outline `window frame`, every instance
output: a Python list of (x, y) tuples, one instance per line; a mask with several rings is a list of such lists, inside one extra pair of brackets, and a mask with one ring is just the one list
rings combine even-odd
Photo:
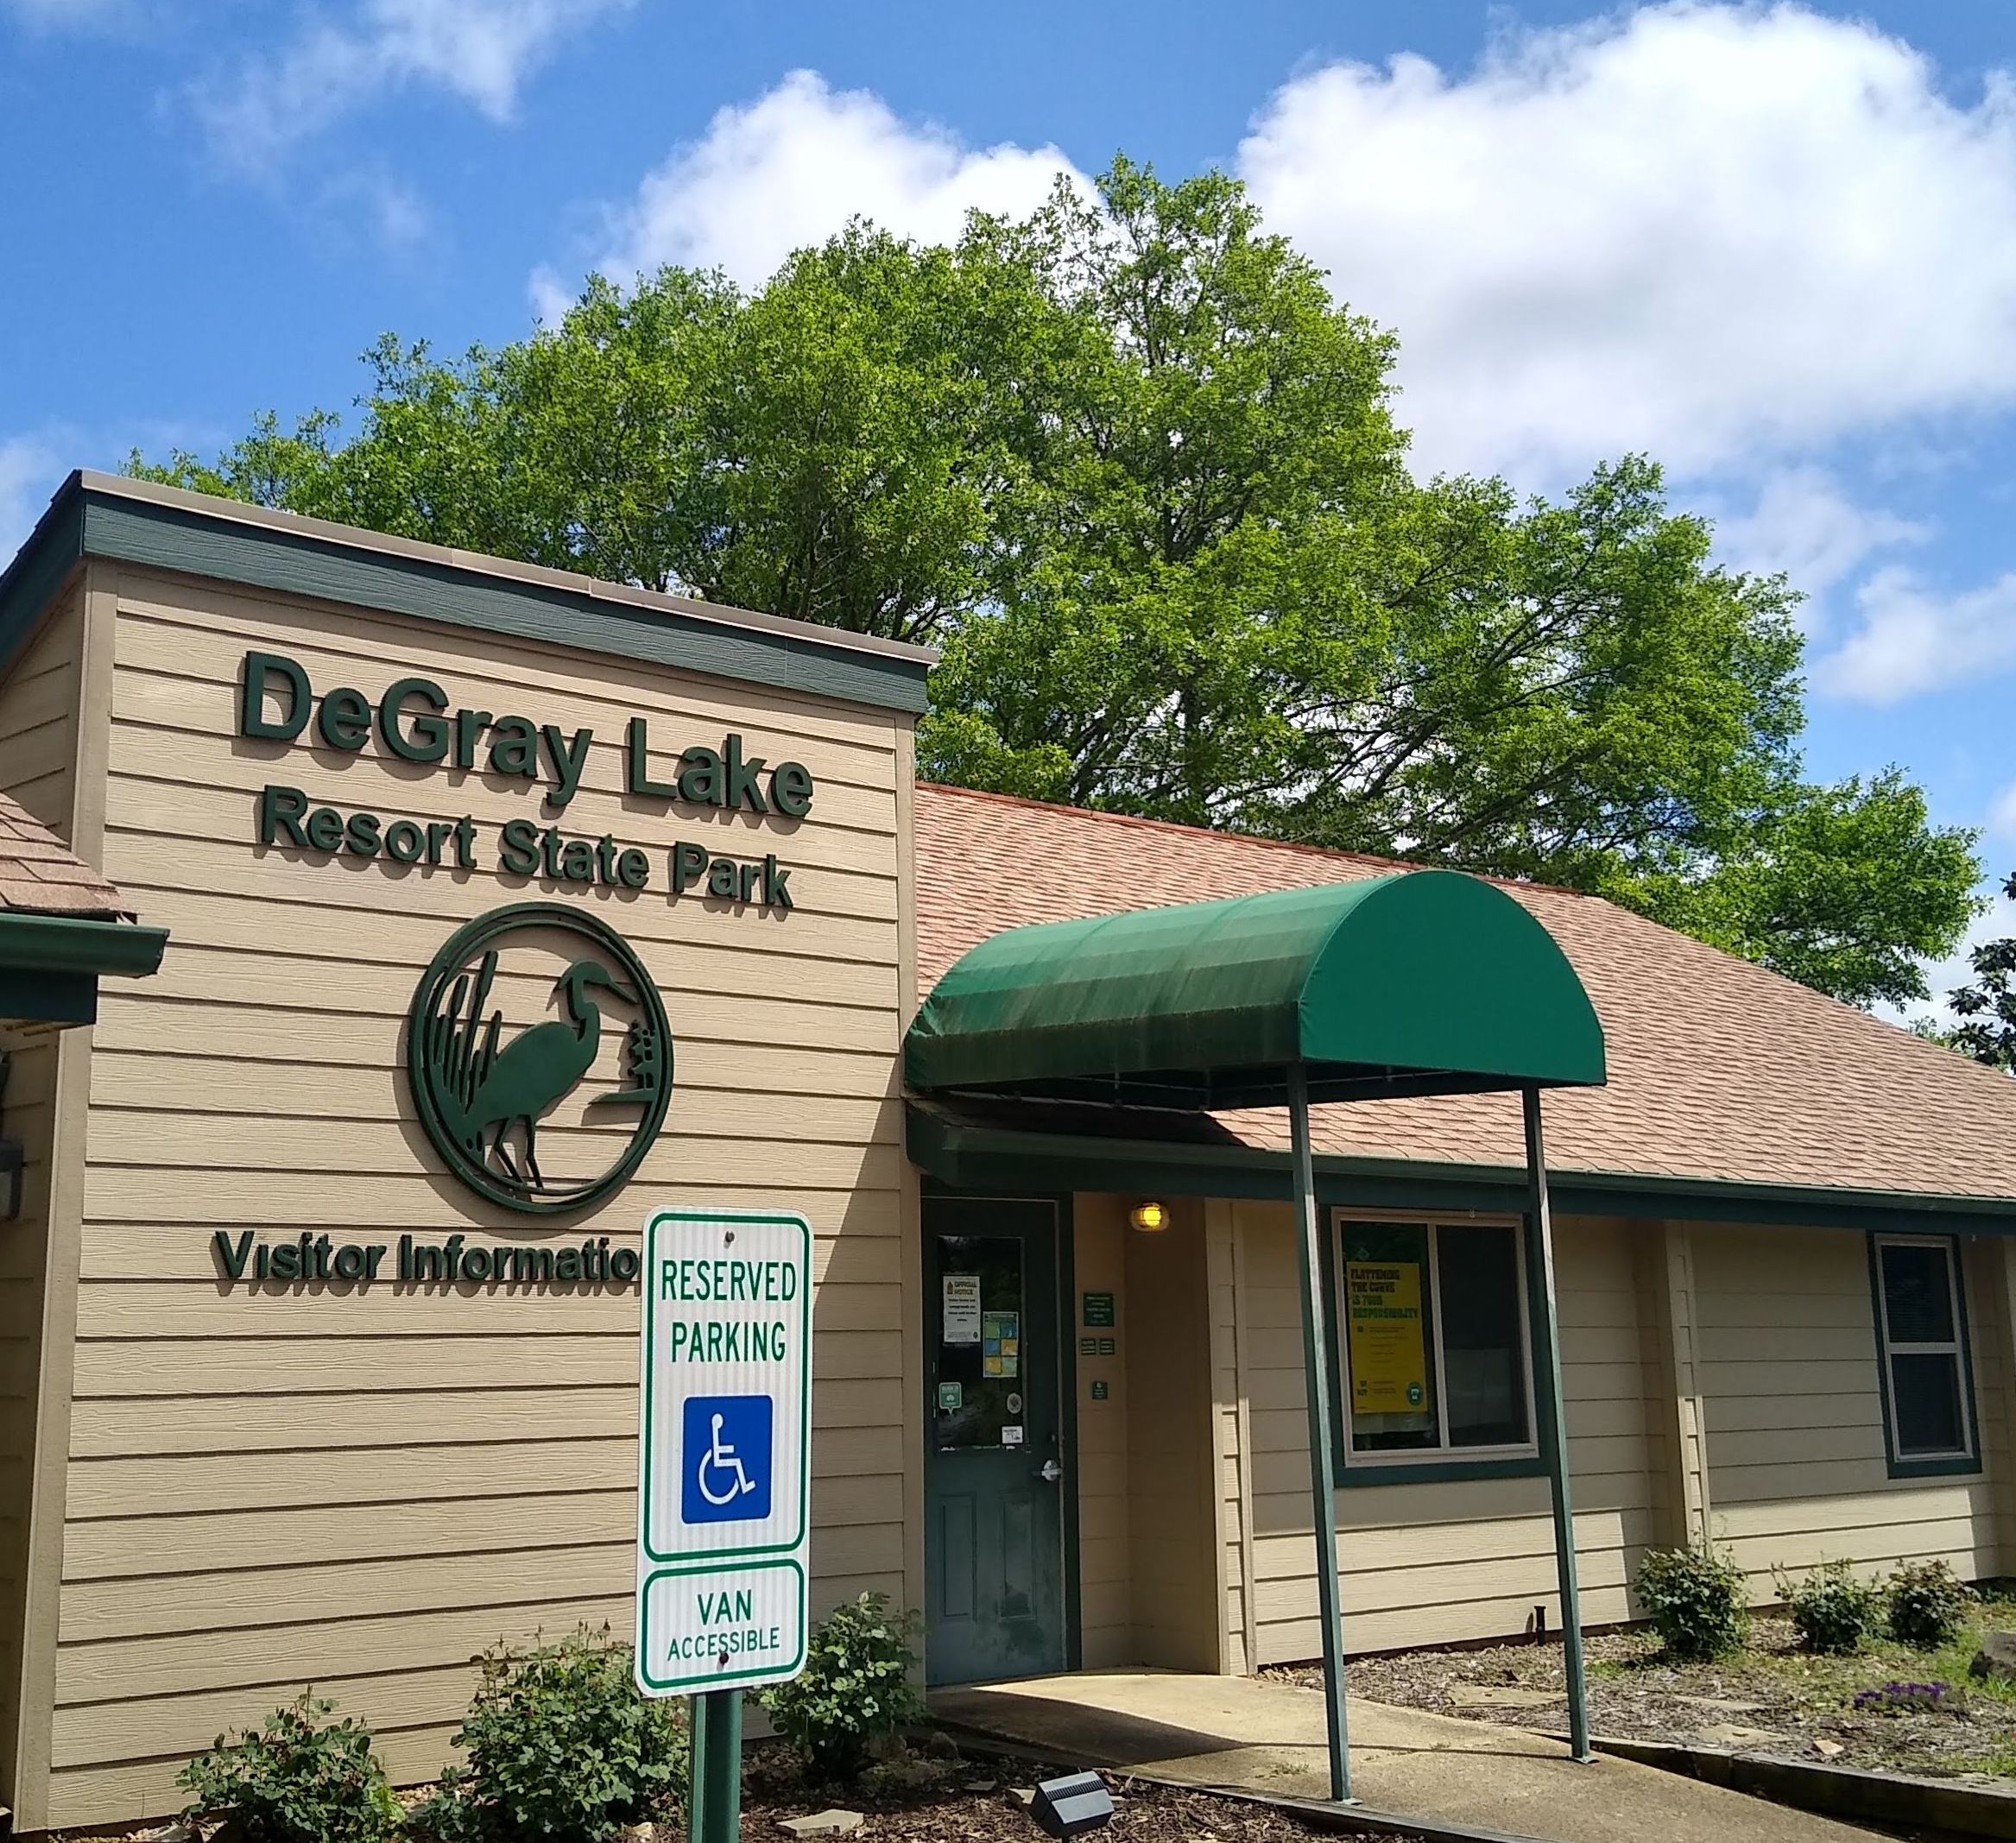
[[(1873, 1320), (1887, 1474), (1893, 1480), (1980, 1474), (1983, 1471), (1962, 1244), (1959, 1235), (1904, 1231), (1873, 1231), (1868, 1238)], [(1964, 1449), (1949, 1453), (1905, 1455), (1899, 1444), (1892, 1359), (1898, 1354), (1951, 1356), (1958, 1365)], [(1951, 1341), (1936, 1344), (1894, 1343), (1890, 1336), (1881, 1250), (1893, 1246), (1938, 1247), (1945, 1255), (1955, 1334)]]
[[(1328, 1232), (1323, 1241), (1328, 1353), (1335, 1409), (1332, 1438), (1335, 1482), (1338, 1487), (1544, 1475), (1533, 1359), (1533, 1297), (1526, 1221), (1520, 1215), (1496, 1212), (1360, 1208), (1334, 1203), (1328, 1206)], [(1442, 1228), (1503, 1228), (1513, 1238), (1515, 1259), (1519, 1366), (1529, 1436), (1523, 1443), (1484, 1447), (1453, 1447), (1444, 1443), (1412, 1451), (1356, 1452), (1352, 1441), (1347, 1308), (1343, 1287), (1344, 1232), (1351, 1223), (1377, 1223), (1422, 1228), (1428, 1236), (1427, 1261), (1438, 1436), (1447, 1441), (1448, 1391), (1444, 1351), (1438, 1231)]]

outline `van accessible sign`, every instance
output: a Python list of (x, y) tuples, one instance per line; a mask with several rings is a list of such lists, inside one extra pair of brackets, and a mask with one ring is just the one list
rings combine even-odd
[(811, 1229), (798, 1215), (661, 1209), (648, 1221), (645, 1238), (635, 1674), (647, 1695), (696, 1695), (776, 1682), (798, 1675), (806, 1657), (810, 1454)]

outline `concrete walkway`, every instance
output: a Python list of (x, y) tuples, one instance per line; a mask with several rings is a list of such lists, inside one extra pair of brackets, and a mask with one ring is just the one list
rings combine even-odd
[[(1353, 1790), (1360, 1803), (1381, 1812), (1564, 1843), (1867, 1843), (1872, 1833), (1618, 1759), (1576, 1765), (1562, 1745), (1531, 1733), (1359, 1700), (1349, 1704)], [(1318, 1692), (1261, 1679), (1144, 1672), (1093, 1672), (932, 1692), (929, 1705), (941, 1720), (1041, 1752), (1060, 1764), (1129, 1768), (1160, 1777), (1302, 1798), (1328, 1797), (1328, 1763), (1324, 1703)]]

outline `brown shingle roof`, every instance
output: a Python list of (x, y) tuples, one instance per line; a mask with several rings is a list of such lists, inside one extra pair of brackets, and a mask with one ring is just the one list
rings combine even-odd
[(0, 792), (0, 911), (61, 915), (95, 919), (133, 919), (132, 911), (115, 887), (68, 849), (57, 836), (7, 793)]
[[(1555, 1093), (1546, 1100), (1550, 1164), (1563, 1170), (2016, 1200), (2016, 1082), (1857, 1010), (1595, 898), (1537, 886), (1506, 885), (1553, 933), (1580, 975), (1606, 1030), (1608, 1087)], [(926, 785), (917, 790), (919, 972), (924, 991), (977, 941), (1012, 925), (1377, 875), (1397, 867), (1386, 861)], [(1487, 1095), (1319, 1107), (1311, 1130), (1318, 1151), (1444, 1163), (1517, 1165), (1524, 1153), (1517, 1097)], [(1282, 1116), (1257, 1112), (1227, 1117), (1254, 1144), (1286, 1144)]]

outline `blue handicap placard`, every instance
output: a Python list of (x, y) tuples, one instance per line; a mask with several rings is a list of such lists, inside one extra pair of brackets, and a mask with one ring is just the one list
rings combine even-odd
[(682, 1478), (682, 1520), (690, 1525), (766, 1518), (770, 1512), (772, 1497), (774, 1398), (765, 1395), (687, 1397), (684, 1404), (680, 1465)]

